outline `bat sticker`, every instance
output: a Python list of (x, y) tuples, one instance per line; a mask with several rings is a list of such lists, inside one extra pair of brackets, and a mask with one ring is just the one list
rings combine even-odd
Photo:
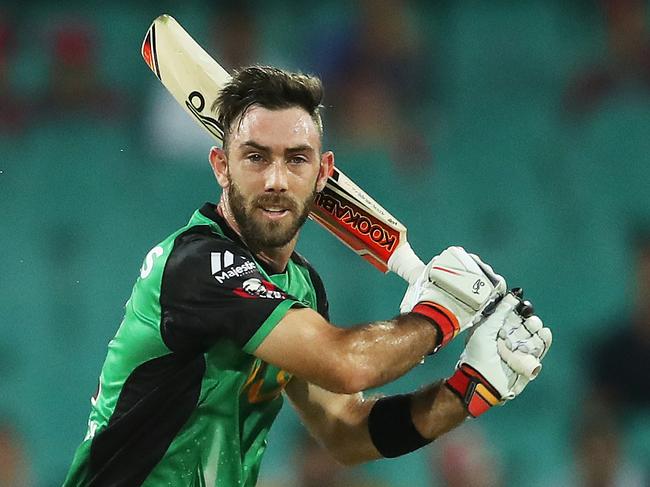
[(206, 115), (203, 115), (202, 112), (206, 105), (204, 96), (198, 91), (193, 91), (188, 96), (188, 98), (185, 103), (187, 107), (191, 112), (204, 126), (211, 134), (221, 140), (223, 140), (224, 131), (220, 123), (216, 119)]

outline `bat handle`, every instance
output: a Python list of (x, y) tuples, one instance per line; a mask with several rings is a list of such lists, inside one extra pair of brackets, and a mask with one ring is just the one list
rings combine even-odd
[(404, 242), (396, 249), (387, 262), (389, 270), (390, 270), (398, 275), (411, 285), (419, 276), (423, 272), (425, 265), (415, 253), (408, 242)]

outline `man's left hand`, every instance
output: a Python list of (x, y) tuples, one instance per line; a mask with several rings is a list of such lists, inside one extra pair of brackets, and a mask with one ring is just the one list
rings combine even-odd
[(481, 319), (483, 310), (492, 303), (502, 298), (506, 291), (506, 283), (502, 276), (497, 274), (476, 255), (468, 253), (461, 247), (449, 247), (429, 262), (418, 279), (408, 288), (400, 307), (402, 313), (412, 312), (426, 316), (438, 325), (440, 335), (437, 349), (445, 345), (457, 335)]

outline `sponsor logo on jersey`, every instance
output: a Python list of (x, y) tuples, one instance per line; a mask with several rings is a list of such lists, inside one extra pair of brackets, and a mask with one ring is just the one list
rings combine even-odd
[(239, 296), (247, 298), (285, 299), (287, 297), (285, 293), (278, 289), (275, 285), (270, 282), (256, 278), (251, 278), (243, 282), (242, 287), (234, 290), (234, 293)]
[(223, 252), (211, 252), (211, 273), (220, 284), (230, 279), (244, 276), (250, 274), (256, 270), (256, 266), (253, 262), (246, 260), (240, 265), (234, 265), (235, 255), (229, 251)]

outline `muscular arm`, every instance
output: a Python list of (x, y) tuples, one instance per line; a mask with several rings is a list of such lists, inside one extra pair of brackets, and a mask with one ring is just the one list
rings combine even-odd
[(319, 314), (311, 309), (304, 308), (290, 310), (254, 352), (256, 356), (328, 391), (351, 394), (387, 383), (401, 376), (421, 361), (426, 354), (433, 349), (436, 343), (436, 330), (427, 319), (417, 315), (407, 314), (388, 321), (381, 321), (349, 328), (340, 328), (332, 325)]
[[(341, 463), (351, 465), (377, 459), (382, 457), (373, 444), (368, 429), (368, 418), (370, 411), (378, 398), (364, 398), (362, 394), (337, 394), (294, 377), (288, 385), (285, 391), (292, 404), (309, 430), (330, 452)], [(425, 438), (434, 439), (462, 423), (467, 413), (459, 398), (446, 387), (441, 387), (441, 382), (428, 386), (414, 393), (411, 403), (411, 416), (416, 429)]]

